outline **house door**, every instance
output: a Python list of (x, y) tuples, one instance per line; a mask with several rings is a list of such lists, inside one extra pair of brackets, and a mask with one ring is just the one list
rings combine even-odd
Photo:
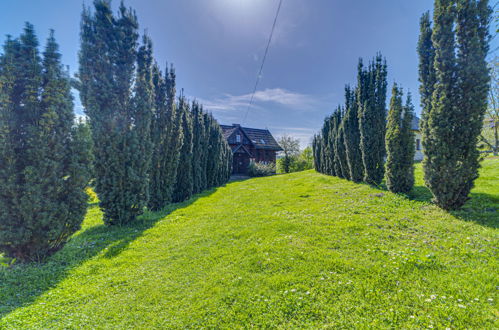
[(247, 154), (243, 153), (235, 153), (233, 156), (233, 174), (246, 174), (248, 169), (249, 163), (249, 157)]

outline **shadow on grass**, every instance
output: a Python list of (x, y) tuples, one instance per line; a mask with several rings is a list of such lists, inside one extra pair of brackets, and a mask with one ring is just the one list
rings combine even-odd
[[(450, 211), (447, 212), (458, 218), (465, 221), (472, 221), (481, 225), (493, 228), (499, 228), (499, 196), (483, 193), (470, 192), (470, 199), (460, 210)], [(425, 186), (418, 185), (420, 186), (414, 186), (408, 197), (412, 200), (426, 202), (431, 202), (433, 197), (431, 191)]]
[[(32, 264), (20, 264), (9, 267), (0, 266), (0, 319), (11, 312), (18, 308), (29, 305), (45, 292), (54, 287), (68, 275), (70, 271), (99, 254), (103, 253), (103, 257), (112, 258), (118, 255), (146, 230), (153, 227), (155, 223), (174, 211), (189, 206), (198, 199), (209, 195), (215, 192), (216, 188), (196, 195), (184, 202), (170, 205), (157, 212), (148, 212), (137, 219), (134, 224), (126, 226), (115, 226), (109, 227), (102, 224), (91, 227), (76, 234), (62, 249), (42, 263)], [(89, 207), (88, 212), (96, 212), (98, 208), (97, 204)]]
[[(450, 214), (464, 221), (471, 221), (486, 227), (499, 228), (499, 195), (495, 195), (476, 192), (471, 192), (469, 196), (470, 199), (461, 209), (453, 211), (446, 211)], [(415, 185), (408, 195), (400, 194), (402, 196), (414, 201), (425, 202), (432, 203), (433, 196), (430, 190), (425, 185)], [(384, 180), (380, 185), (374, 185), (361, 182), (360, 184), (368, 186), (374, 189), (381, 190), (388, 193), (388, 189)]]

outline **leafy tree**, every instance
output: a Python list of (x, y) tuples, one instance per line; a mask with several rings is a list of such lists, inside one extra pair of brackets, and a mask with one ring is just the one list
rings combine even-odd
[(411, 124), (413, 117), (413, 108), (409, 94), (404, 108), (402, 104), (402, 91), (394, 83), (388, 116), (386, 139), (387, 158), (386, 163), (386, 183), (389, 190), (395, 193), (407, 193), (411, 190), (414, 183), (414, 173), (413, 160), (415, 151), (414, 148), (414, 135), (411, 129)]
[(95, 0), (93, 14), (88, 8), (83, 9), (81, 27), (81, 47), (79, 57), (80, 66), (78, 75), (80, 96), (91, 126), (94, 143), (96, 191), (99, 197), (101, 209), (103, 210), (105, 223), (121, 225), (131, 222), (142, 213), (148, 201), (148, 179), (152, 148), (150, 126), (152, 114), (152, 76), (151, 72), (152, 60), (150, 41), (146, 38), (142, 47), (138, 50), (138, 25), (135, 13), (121, 4), (117, 18), (113, 14), (109, 0)]
[(305, 170), (312, 169), (314, 165), (313, 166), (314, 159), (312, 147), (308, 146), (306, 148), (301, 151), (299, 158), (299, 164), (301, 164), (296, 166), (301, 170)]
[[(291, 157), (289, 165), (289, 172), (297, 172), (306, 170), (314, 168), (314, 159), (313, 154), (312, 147), (307, 147), (297, 154)], [(284, 158), (279, 158), (281, 159), (277, 159), (277, 164), (278, 172), (284, 173)]]
[(351, 86), (345, 86), (345, 113), (343, 125), (344, 129), (345, 150), (348, 167), (349, 178), (355, 182), (362, 182), (364, 171), (362, 160), (362, 154), (360, 148), (360, 135), (358, 115), (358, 106), (356, 96), (356, 92), (349, 87)]
[(491, 12), (487, 1), (481, 0), (435, 0), (432, 40), (435, 56), (433, 68), (436, 80), (429, 113), (425, 110), (424, 123), (422, 127), (425, 156), (423, 163), (425, 182), (433, 194), (435, 203), (445, 209), (455, 209), (460, 207), (469, 199), (468, 195), (474, 184), (474, 180), (478, 177), (479, 159), (477, 144), (487, 104), (487, 96), (489, 89), (489, 77), (486, 60), (489, 44), (488, 26)]
[(4, 53), (0, 59), (0, 164), (0, 210), (0, 250), (8, 257), (15, 258), (21, 261), (38, 261), (60, 249), (74, 232), (80, 228), (86, 209), (87, 196), (84, 190), (89, 180), (90, 175), (89, 164), (91, 160), (89, 141), (84, 138), (82, 125), (74, 125), (73, 101), (71, 93), (70, 80), (60, 61), (61, 57), (52, 30), (48, 39), (42, 60), (38, 50), (38, 42), (32, 25), (27, 23), (23, 33), (19, 39), (8, 38), (4, 46)]
[(283, 163), (282, 165), (284, 173), (288, 173), (290, 172), (290, 168), (293, 156), (296, 156), (299, 152), (299, 140), (287, 135), (283, 135), (279, 140), (278, 142), (281, 147), (283, 150)]
[(364, 171), (364, 181), (369, 184), (380, 185), (384, 175), (385, 140), (386, 110), (386, 102), (387, 70), (386, 61), (379, 53), (369, 65), (368, 69), (364, 70), (362, 60), (359, 60), (358, 71), (358, 81), (357, 98), (359, 113), (360, 142)]

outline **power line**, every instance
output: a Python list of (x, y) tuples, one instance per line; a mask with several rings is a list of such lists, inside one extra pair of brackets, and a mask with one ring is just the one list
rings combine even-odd
[(280, 0), (279, 3), (273, 23), (271, 31), (267, 45), (264, 54), (258, 75), (257, 76), (254, 88), (248, 105), (245, 113), (243, 121), (240, 123), (242, 124), (244, 123), (247, 117), (250, 108), (253, 102), (254, 97), (263, 69), (264, 65), (268, 52), (271, 42), (275, 28), (277, 20), (283, 0)]

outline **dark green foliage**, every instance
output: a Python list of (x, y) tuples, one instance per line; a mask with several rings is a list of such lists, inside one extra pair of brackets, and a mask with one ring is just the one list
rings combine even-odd
[(7, 39), (0, 62), (0, 184), (0, 251), (9, 257), (24, 261), (40, 260), (61, 248), (73, 233), (80, 228), (86, 209), (87, 196), (84, 190), (90, 178), (90, 141), (86, 138), (83, 125), (74, 125), (73, 101), (70, 88), (70, 80), (60, 61), (61, 57), (52, 31), (41, 59), (38, 50), (38, 42), (32, 25), (27, 23), (24, 32), (19, 39)]
[[(430, 13), (427, 12), (422, 15), (420, 22), (420, 34), (417, 48), (419, 57), (419, 75), (420, 87), (419, 89), (421, 97), (422, 115), (420, 123), (420, 128), (423, 133), (425, 130), (424, 126), (428, 121), (428, 116), (431, 110), (432, 96), (434, 91), (435, 77), (434, 63), (435, 55), (435, 50), (432, 41), (432, 30), (430, 18)], [(425, 142), (425, 139), (423, 139), (423, 146)]]
[(211, 114), (204, 114), (205, 130), (205, 136), (207, 137), (205, 150), (206, 154), (204, 158), (206, 161), (205, 170), (206, 168), (206, 174), (207, 188), (209, 188), (222, 185), (229, 180), (232, 170), (232, 152), (227, 142), (219, 125)]
[(182, 137), (183, 143), (180, 151), (180, 155), (177, 170), (177, 174), (175, 188), (173, 194), (173, 202), (180, 202), (189, 198), (193, 192), (193, 176), (192, 169), (193, 157), (192, 153), (193, 149), (193, 126), (189, 106), (184, 96), (180, 96), (177, 107), (180, 113), (183, 138)]
[(363, 180), (364, 170), (362, 160), (362, 154), (360, 148), (360, 135), (358, 115), (358, 106), (355, 92), (349, 86), (345, 86), (345, 115), (343, 121), (346, 158), (348, 163), (349, 178), (355, 182), (360, 182)]
[(322, 157), (322, 151), (321, 147), (322, 143), (322, 138), (320, 134), (318, 135), (314, 135), (312, 143), (313, 157), (313, 161), (314, 169), (318, 172), (322, 172), (322, 161), (321, 163)]
[(94, 14), (85, 8), (82, 14), (79, 82), (80, 98), (90, 121), (94, 143), (96, 189), (104, 215), (104, 221), (108, 224), (125, 224), (130, 222), (143, 212), (148, 200), (148, 178), (152, 146), (150, 129), (153, 101), (153, 92), (151, 67), (152, 63), (151, 42), (146, 38), (143, 46), (138, 49), (137, 19), (134, 12), (121, 5), (117, 17), (113, 15), (109, 1), (94, 0)]
[[(455, 209), (460, 207), (469, 199), (468, 195), (474, 184), (474, 180), (478, 177), (479, 155), (476, 146), (486, 108), (487, 96), (489, 88), (489, 75), (485, 59), (489, 48), (488, 26), (491, 12), (487, 1), (481, 0), (436, 0), (434, 11), (434, 26), (432, 34), (432, 42), (435, 53), (434, 66), (426, 71), (420, 69), (421, 90), (426, 90), (428, 71), (433, 71), (435, 82), (430, 106), (425, 107), (424, 123), (422, 129), (425, 158), (423, 163), (426, 183), (432, 192), (436, 204), (445, 209)], [(421, 38), (429, 32), (422, 23)], [(425, 62), (424, 53), (419, 62)]]
[(405, 106), (402, 105), (402, 91), (394, 83), (388, 116), (386, 136), (386, 147), (387, 151), (386, 170), (386, 184), (389, 190), (395, 193), (408, 193), (414, 184), (414, 167), (413, 162), (415, 150), (414, 149), (414, 134), (411, 129), (411, 124), (413, 117), (413, 107), (411, 103), (410, 95), (408, 95), (407, 101)]
[(203, 191), (207, 186), (207, 173), (205, 169), (207, 164), (207, 159), (209, 130), (209, 125), (205, 125), (205, 118), (203, 114), (202, 107), (198, 102), (192, 102), (191, 111), (193, 130), (193, 142), (192, 159), (193, 193), (197, 193)]
[(350, 179), (349, 171), (345, 145), (345, 135), (343, 123), (344, 112), (342, 108), (338, 107), (336, 111), (333, 115), (334, 119), (333, 125), (333, 129), (335, 133), (334, 136), (333, 146), (334, 150), (334, 162), (336, 175), (341, 178)]
[(386, 82), (387, 73), (386, 62), (379, 53), (365, 70), (361, 59), (359, 62), (358, 69), (358, 82), (357, 97), (359, 116), (360, 140), (364, 170), (364, 181), (370, 184), (379, 185), (384, 177), (385, 137), (386, 115), (386, 91), (387, 81)]
[(379, 53), (365, 70), (361, 59), (359, 60), (358, 71), (358, 85), (353, 91), (348, 85), (345, 89), (345, 107), (339, 106), (330, 117), (326, 118), (320, 134), (314, 137), (313, 145), (314, 163), (316, 170), (322, 173), (336, 176), (358, 182), (364, 181), (370, 184), (380, 184), (383, 178), (384, 170), (386, 112), (385, 108), (386, 98), (386, 62)]
[(176, 90), (175, 83), (175, 73), (173, 69), (166, 68), (164, 78), (157, 65), (153, 66), (153, 82), (155, 94), (155, 102), (153, 118), (151, 125), (151, 131), (152, 141), (154, 146), (150, 174), (150, 182), (149, 189), (150, 193), (149, 206), (152, 210), (159, 210), (172, 201), (172, 195), (176, 182), (177, 170), (183, 138), (181, 123), (181, 116), (176, 106), (175, 99)]
[(334, 152), (333, 143), (334, 139), (333, 122), (333, 118), (334, 117), (330, 116), (325, 118), (324, 125), (322, 129), (322, 135), (321, 133), (322, 139), (321, 143), (322, 157), (322, 173), (330, 175), (336, 175), (334, 164)]

